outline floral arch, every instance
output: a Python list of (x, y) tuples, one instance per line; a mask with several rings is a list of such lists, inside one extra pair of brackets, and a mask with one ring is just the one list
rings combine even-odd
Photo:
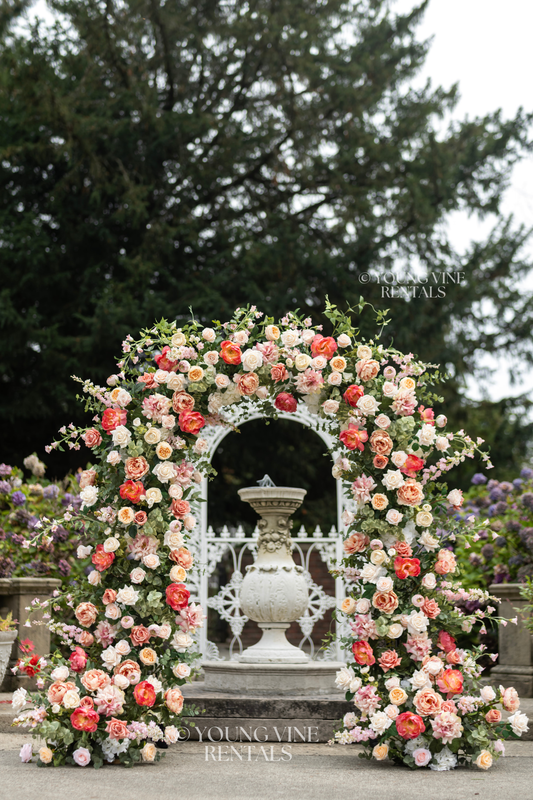
[[(311, 321), (291, 312), (276, 324), (252, 307), (237, 310), (230, 321), (206, 327), (193, 319), (181, 328), (164, 320), (124, 341), (117, 369), (104, 387), (77, 378), (92, 425), (81, 429), (66, 425), (50, 448), (88, 448), (93, 466), (80, 475), (82, 505), (41, 528), (34, 541), (46, 544), (56, 524), (82, 529), (85, 540), (77, 555), (88, 564), (87, 583), (52, 600), (50, 627), (62, 638), (63, 646), (48, 659), (32, 656), (19, 661), (20, 671), (39, 676), (41, 690), (31, 695), (21, 688), (13, 696), (19, 724), (31, 727), (46, 743), (37, 754), (40, 764), (100, 765), (118, 758), (125, 765), (158, 759), (157, 741), (178, 742), (180, 717), (188, 712), (180, 689), (195, 668), (194, 640), (205, 619), (202, 608), (192, 601), (187, 579), (195, 562), (189, 547), (203, 521), (194, 512), (211, 471), (210, 450), (240, 419), (281, 414), (311, 425), (337, 455), (332, 472), (340, 484), (338, 510), (346, 530), (344, 557), (334, 573), (351, 585), (341, 609), (350, 633), (341, 640), (354, 659), (336, 678), (355, 708), (336, 737), (342, 744), (366, 742), (369, 757), (446, 770), (460, 761), (487, 768), (502, 749), (501, 740), (528, 729), (515, 691), (480, 687), (480, 649), (462, 648), (457, 637), (483, 619), (466, 616), (455, 604), (469, 595), (450, 579), (459, 570), (450, 546), (456, 536), (476, 535), (482, 523), (446, 519), (446, 530), (438, 527), (439, 518), (463, 504), (460, 490), (449, 491), (440, 477), (464, 458), (488, 458), (464, 432), (449, 432), (444, 414), (435, 415), (433, 406), (443, 401), (432, 390), (440, 378), (438, 369), (373, 340), (364, 343), (353, 320), (328, 302), (324, 313), (332, 328), (327, 337)], [(514, 714), (507, 724), (501, 723), (500, 702)], [(378, 328), (387, 324), (382, 313), (377, 313)]]

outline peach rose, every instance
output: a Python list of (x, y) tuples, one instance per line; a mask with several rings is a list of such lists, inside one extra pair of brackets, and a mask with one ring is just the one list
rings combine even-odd
[(204, 375), (204, 369), (199, 366), (192, 366), (188, 373), (189, 382), (193, 383), (201, 381)]
[(355, 612), (357, 604), (355, 600), (351, 597), (347, 597), (341, 604), (341, 611), (346, 614), (352, 614)]
[(157, 662), (158, 658), (156, 651), (151, 648), (143, 648), (139, 653), (139, 657), (143, 664), (149, 666), (153, 666)]
[(437, 560), (435, 564), (434, 569), (438, 574), (443, 575), (454, 572), (456, 568), (456, 562), (455, 555), (449, 550), (445, 549), (441, 549), (438, 554)]
[(369, 546), (370, 540), (367, 535), (359, 532), (354, 532), (344, 541), (343, 546), (345, 552), (350, 555), (356, 553), (363, 552)]
[(59, 682), (59, 681), (51, 684), (48, 689), (47, 696), (49, 703), (54, 704), (61, 704), (64, 696), (67, 692), (76, 688), (74, 683), (70, 682)]
[(132, 457), (125, 460), (125, 468), (126, 478), (131, 480), (138, 481), (148, 473), (149, 469), (149, 465), (147, 461), (142, 455), (138, 457)]
[(116, 602), (117, 592), (113, 589), (107, 588), (104, 593), (102, 599), (103, 604), (106, 605)]
[(392, 688), (389, 693), (389, 699), (392, 704), (398, 706), (406, 702), (408, 696), (405, 690), (399, 686)]
[(399, 601), (397, 596), (394, 591), (382, 592), (377, 591), (372, 598), (372, 604), (375, 608), (384, 613), (389, 614), (393, 613), (399, 605)]
[(373, 461), (373, 466), (377, 469), (383, 469), (387, 466), (389, 459), (385, 456), (379, 455), (375, 455)]
[(244, 396), (249, 396), (256, 392), (259, 386), (259, 379), (256, 373), (251, 372), (238, 376), (237, 385), (238, 393)]
[(113, 717), (107, 721), (106, 731), (109, 735), (109, 739), (114, 739), (116, 740), (128, 738), (129, 733), (127, 727), (127, 721), (117, 719)]
[(517, 692), (514, 687), (509, 687), (504, 690), (501, 698), (501, 702), (504, 708), (509, 712), (514, 712), (519, 708), (520, 704), (520, 700)]
[(121, 524), (128, 525), (132, 523), (135, 518), (135, 514), (134, 510), (130, 507), (124, 507), (119, 510), (118, 515), (118, 520)]
[(276, 383), (285, 381), (289, 378), (289, 373), (283, 364), (276, 364), (271, 367), (271, 379)]
[(179, 414), (184, 411), (193, 411), (195, 404), (195, 399), (191, 395), (184, 391), (177, 391), (173, 393), (172, 402), (172, 406), (174, 411)]
[(96, 621), (97, 615), (97, 609), (91, 602), (85, 602), (80, 604), (79, 604), (75, 610), (75, 615), (80, 624), (85, 627), (90, 627)]
[(89, 631), (83, 631), (77, 636), (76, 641), (84, 647), (90, 647), (94, 642), (94, 637)]
[(401, 664), (401, 659), (395, 650), (386, 650), (378, 659), (378, 663), (385, 673), (393, 669)]
[(490, 724), (495, 724), (500, 722), (502, 717), (501, 711), (495, 708), (491, 708), (485, 715), (486, 722)]
[(102, 440), (101, 434), (95, 429), (91, 428), (86, 431), (82, 436), (83, 439), (87, 447), (93, 448), (101, 444)]
[(342, 372), (346, 369), (347, 363), (345, 358), (341, 356), (336, 356), (331, 359), (330, 363), (331, 369), (335, 371)]
[(493, 758), (490, 752), (486, 750), (482, 750), (477, 758), (474, 763), (480, 768), (486, 770), (491, 767), (493, 762)]
[(165, 460), (171, 457), (173, 449), (169, 443), (162, 441), (157, 444), (156, 449), (156, 454), (159, 459)]
[(148, 642), (152, 634), (149, 629), (142, 625), (138, 625), (131, 628), (130, 635), (131, 640), (134, 646), (139, 646), (144, 644)]
[(141, 676), (141, 670), (139, 664), (131, 659), (128, 659), (124, 661), (114, 669), (114, 674), (123, 676), (129, 680), (130, 684), (135, 685), (139, 683)]
[(435, 619), (441, 612), (441, 610), (437, 603), (434, 599), (425, 598), (420, 608), (427, 617), (431, 619)]
[(366, 381), (371, 380), (376, 377), (379, 372), (379, 366), (378, 362), (372, 359), (362, 359), (356, 363), (356, 370), (357, 374), (362, 381)]
[(424, 498), (424, 494), (422, 486), (413, 479), (407, 479), (404, 485), (400, 487), (397, 494), (398, 502), (400, 505), (416, 506), (420, 504)]
[(441, 710), (442, 702), (442, 697), (432, 689), (422, 689), (416, 693), (413, 700), (416, 710), (420, 716), (427, 716), (436, 713)]
[(375, 759), (379, 761), (386, 759), (388, 755), (389, 749), (388, 744), (382, 744), (376, 745), (373, 749), (372, 754)]
[(184, 698), (182, 693), (179, 688), (173, 688), (168, 690), (165, 695), (165, 703), (171, 712), (175, 714), (180, 714), (182, 710), (184, 702)]
[(89, 469), (81, 472), (79, 482), (79, 486), (81, 490), (88, 486), (94, 486), (96, 481), (96, 473), (94, 469)]
[(374, 509), (378, 511), (384, 510), (388, 505), (388, 499), (384, 494), (380, 493), (375, 493), (371, 498), (371, 504)]
[(191, 553), (186, 548), (182, 547), (177, 550), (173, 550), (169, 555), (170, 559), (180, 566), (186, 570), (190, 569), (193, 565), (194, 559)]
[(393, 448), (393, 442), (389, 434), (383, 430), (377, 430), (371, 434), (369, 442), (371, 451), (379, 455), (384, 456), (388, 456), (391, 452)]
[(81, 676), (81, 681), (84, 687), (89, 691), (94, 692), (110, 684), (110, 679), (108, 675), (101, 670), (97, 669), (90, 669)]

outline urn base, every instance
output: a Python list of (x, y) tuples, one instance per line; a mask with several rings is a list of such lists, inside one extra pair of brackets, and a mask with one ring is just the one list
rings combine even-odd
[(295, 664), (304, 664), (309, 662), (309, 658), (306, 653), (288, 642), (285, 633), (291, 623), (277, 622), (261, 622), (257, 624), (263, 632), (261, 640), (256, 644), (244, 650), (238, 659), (239, 663), (257, 664), (262, 663)]

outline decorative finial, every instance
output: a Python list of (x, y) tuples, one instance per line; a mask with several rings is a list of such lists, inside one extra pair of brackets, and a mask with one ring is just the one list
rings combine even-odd
[(263, 478), (257, 482), (258, 485), (263, 488), (268, 487), (268, 488), (275, 487), (276, 485), (272, 480), (266, 473)]

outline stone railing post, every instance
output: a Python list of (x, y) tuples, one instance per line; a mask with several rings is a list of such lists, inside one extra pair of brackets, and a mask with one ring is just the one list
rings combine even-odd
[(520, 594), (521, 584), (494, 584), (489, 587), (490, 593), (500, 599), (499, 612), (500, 616), (510, 619), (518, 616), (518, 624), (509, 623), (499, 627), (499, 660), (497, 665), (493, 667), (490, 674), (492, 683), (506, 687), (514, 686), (520, 695), (524, 697), (533, 697), (533, 638), (530, 632), (525, 626), (519, 611), (528, 603)]

